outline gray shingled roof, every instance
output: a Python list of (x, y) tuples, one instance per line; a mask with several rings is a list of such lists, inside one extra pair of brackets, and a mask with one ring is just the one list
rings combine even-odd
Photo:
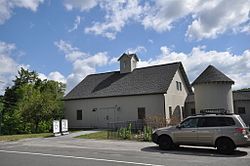
[(169, 86), (178, 68), (180, 68), (180, 70), (188, 88), (189, 92), (192, 93), (192, 90), (189, 82), (182, 65), (180, 61), (175, 63), (147, 67), (143, 68), (136, 68), (133, 72), (129, 73), (125, 73), (121, 74), (120, 71), (116, 71), (107, 73), (95, 74), (89, 75), (83, 80), (71, 91), (64, 97), (64, 100), (68, 100), (90, 98), (108, 97), (117, 96), (127, 96), (136, 95), (151, 94), (155, 94), (166, 93)]
[(227, 83), (234, 84), (234, 81), (232, 80), (216, 68), (214, 66), (210, 65), (196, 78), (196, 79), (192, 84), (192, 86), (198, 84), (209, 83), (218, 82), (222, 82)]
[(139, 60), (139, 59), (137, 55), (135, 54), (129, 54), (123, 53), (119, 59), (117, 60), (119, 61), (125, 56), (130, 58), (134, 57), (138, 62)]

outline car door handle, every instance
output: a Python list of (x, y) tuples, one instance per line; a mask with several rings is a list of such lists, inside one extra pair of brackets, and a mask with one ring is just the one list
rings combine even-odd
[(190, 131), (193, 132), (197, 132), (194, 130)]

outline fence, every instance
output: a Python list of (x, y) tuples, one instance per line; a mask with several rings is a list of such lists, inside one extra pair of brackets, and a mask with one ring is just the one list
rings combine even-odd
[(138, 120), (136, 121), (128, 121), (112, 122), (108, 123), (108, 138), (111, 139), (116, 139), (120, 137), (126, 138), (131, 136), (132, 135), (136, 134), (139, 137), (144, 135), (146, 131), (148, 133), (152, 132), (152, 130), (161, 127), (163, 127), (163, 125), (158, 123), (159, 122), (151, 122), (144, 120)]

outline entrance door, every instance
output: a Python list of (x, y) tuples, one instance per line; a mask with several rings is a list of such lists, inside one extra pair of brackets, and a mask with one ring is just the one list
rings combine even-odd
[(99, 123), (99, 127), (104, 128), (108, 127), (108, 123), (110, 122), (114, 122), (115, 120), (115, 109), (111, 107), (103, 107), (105, 108), (100, 108), (98, 111), (98, 117)]

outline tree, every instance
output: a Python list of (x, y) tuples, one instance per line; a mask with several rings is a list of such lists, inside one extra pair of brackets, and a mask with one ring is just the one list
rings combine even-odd
[(63, 103), (62, 99), (64, 94), (65, 88), (65, 84), (60, 83), (55, 81), (47, 80), (42, 80), (38, 78), (38, 74), (34, 71), (24, 70), (26, 69), (21, 68), (15, 80), (13, 80), (14, 84), (12, 87), (8, 87), (5, 92), (4, 98), (3, 119), (3, 126), (5, 134), (25, 133), (29, 133), (46, 132), (50, 130), (52, 125), (52, 120), (56, 118), (61, 118), (63, 115)]

